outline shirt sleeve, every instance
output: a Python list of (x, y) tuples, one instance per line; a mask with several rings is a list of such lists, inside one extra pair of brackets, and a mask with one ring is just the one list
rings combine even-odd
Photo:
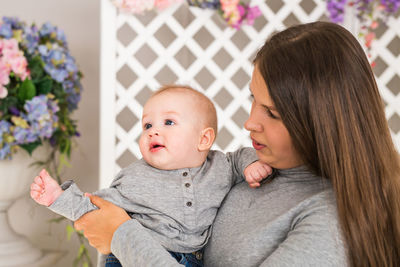
[(111, 246), (111, 251), (119, 260), (123, 266), (132, 266), (151, 267), (155, 266), (172, 267), (180, 267), (185, 266), (178, 263), (168, 252), (165, 248), (160, 245), (157, 241), (152, 238), (147, 229), (143, 227), (140, 223), (133, 219), (131, 219), (120, 226), (113, 235)]
[[(64, 191), (49, 207), (50, 210), (69, 219), (70, 220), (75, 221), (85, 214), (98, 208), (93, 204), (91, 202), (89, 197), (85, 197), (84, 194), (72, 180), (69, 180), (62, 184), (61, 187)], [(121, 195), (118, 188), (120, 176), (119, 174), (113, 182), (110, 188), (103, 189), (95, 192), (93, 194), (113, 203), (114, 204), (121, 207), (123, 204), (124, 199)]]
[(256, 154), (255, 149), (249, 147), (245, 147), (237, 150), (233, 152), (228, 152), (226, 155), (228, 159), (228, 160), (231, 164), (231, 167), (233, 171), (233, 174), (232, 179), (234, 179), (234, 184), (235, 184), (244, 180), (244, 171), (247, 166), (254, 162), (258, 160), (258, 158)]
[(348, 266), (344, 242), (343, 243), (340, 227), (336, 215), (332, 213), (333, 208), (321, 206), (305, 214), (299, 214), (297, 218), (283, 242), (278, 245), (276, 249), (264, 262), (260, 264), (260, 267), (267, 267), (312, 266)]

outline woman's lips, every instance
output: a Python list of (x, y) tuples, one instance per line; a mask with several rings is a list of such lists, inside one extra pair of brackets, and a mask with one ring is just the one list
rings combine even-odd
[(252, 140), (252, 144), (253, 146), (256, 150), (260, 150), (266, 146), (259, 143), (254, 140)]

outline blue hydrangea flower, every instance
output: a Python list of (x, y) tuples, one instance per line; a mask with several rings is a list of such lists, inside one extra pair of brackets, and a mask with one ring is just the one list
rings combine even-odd
[(0, 149), (0, 158), (1, 160), (6, 159), (10, 159), (11, 157), (11, 147), (8, 143), (4, 143), (2, 147)]
[(3, 135), (4, 133), (8, 133), (10, 130), (11, 123), (9, 123), (9, 122), (5, 120), (1, 120), (0, 123), (0, 144), (4, 143), (3, 142)]
[(11, 144), (7, 143), (3, 138), (3, 135), (10, 132), (10, 129), (11, 123), (5, 120), (1, 120), (0, 123), (0, 159), (4, 159), (12, 157), (11, 156)]
[[(39, 57), (42, 62), (43, 68), (47, 75), (53, 79), (53, 83), (59, 83), (62, 87), (65, 93), (59, 99), (51, 94), (35, 96), (32, 99), (25, 102), (22, 111), (15, 107), (10, 107), (6, 112), (13, 117), (0, 122), (0, 159), (11, 158), (11, 154), (14, 146), (35, 142), (46, 139), (53, 145), (57, 145), (59, 141), (60, 136), (53, 136), (55, 131), (60, 128), (59, 118), (57, 114), (60, 110), (58, 101), (67, 101), (67, 106), (63, 108), (62, 118), (69, 120), (69, 112), (76, 109), (81, 98), (82, 86), (80, 82), (81, 74), (74, 59), (69, 53), (67, 45), (66, 37), (63, 31), (54, 26), (49, 23), (45, 23), (40, 29), (34, 25), (29, 26), (15, 18), (4, 17), (0, 23), (0, 38), (11, 38), (16, 34), (15, 30), (18, 30), (18, 36), (22, 37), (19, 44), (25, 55), (31, 55), (27, 58)], [(67, 128), (63, 126), (63, 130), (68, 130), (67, 136), (62, 138), (70, 138), (76, 134), (70, 130), (75, 130), (76, 124), (71, 120), (72, 126)]]
[(12, 38), (13, 34), (13, 32), (10, 24), (5, 24), (5, 23), (1, 25), (0, 26), (0, 36), (2, 36), (7, 39), (8, 39)]
[(27, 112), (27, 120), (30, 122), (37, 120), (38, 120), (42, 117), (46, 116), (48, 114), (47, 105), (47, 98), (45, 95), (41, 95), (33, 98), (25, 103), (24, 108)]
[(46, 22), (41, 28), (39, 32), (41, 36), (45, 36), (49, 35), (56, 30), (56, 28), (48, 22)]
[(23, 128), (18, 126), (16, 127), (15, 127), (13, 135), (15, 139), (17, 145), (21, 144), (30, 143), (37, 141), (39, 135), (31, 128)]
[(33, 25), (32, 27), (25, 27), (24, 29), (24, 33), (23, 44), (27, 49), (29, 54), (33, 54), (36, 50), (39, 44), (39, 36), (37, 27)]
[(22, 28), (26, 25), (16, 17), (2, 17), (3, 23), (11, 25), (12, 28), (15, 29), (24, 29)]
[(49, 52), (46, 46), (44, 45), (39, 45), (38, 47), (38, 51), (41, 56), (43, 57), (47, 57), (47, 56)]

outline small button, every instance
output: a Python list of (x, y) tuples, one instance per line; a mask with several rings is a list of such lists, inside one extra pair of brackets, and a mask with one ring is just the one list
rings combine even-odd
[(191, 184), (189, 183), (185, 183), (185, 185), (187, 188), (191, 186)]
[(195, 251), (195, 256), (197, 260), (202, 260), (203, 256), (201, 252), (197, 251), (196, 253)]
[(187, 172), (183, 172), (183, 176), (185, 177), (189, 174)]
[(192, 202), (189, 201), (185, 204), (189, 207), (193, 206), (192, 205)]

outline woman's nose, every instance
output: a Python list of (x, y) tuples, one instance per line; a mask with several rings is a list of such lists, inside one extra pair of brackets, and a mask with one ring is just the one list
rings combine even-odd
[(246, 130), (256, 132), (260, 132), (262, 131), (262, 127), (261, 123), (257, 122), (257, 121), (254, 116), (253, 112), (251, 112), (249, 118), (245, 121), (244, 126)]

